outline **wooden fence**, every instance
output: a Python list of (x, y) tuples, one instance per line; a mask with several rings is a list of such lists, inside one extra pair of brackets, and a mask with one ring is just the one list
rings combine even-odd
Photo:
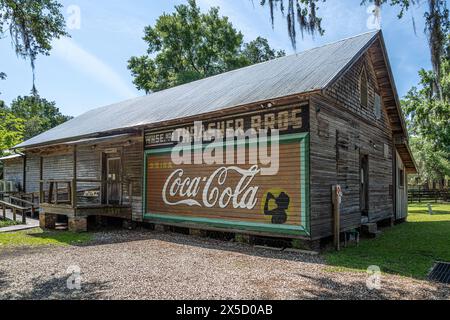
[(410, 189), (408, 192), (408, 200), (410, 203), (415, 202), (434, 202), (443, 201), (445, 202), (450, 201), (450, 192), (448, 189), (444, 190), (418, 190)]

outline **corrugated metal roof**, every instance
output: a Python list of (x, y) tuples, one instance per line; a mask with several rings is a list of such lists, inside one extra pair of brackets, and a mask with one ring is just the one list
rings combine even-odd
[(16, 146), (16, 148), (35, 146), (117, 130), (129, 128), (203, 114), (266, 100), (323, 89), (344, 69), (352, 62), (353, 58), (366, 48), (376, 37), (378, 32), (370, 32), (310, 50), (232, 71), (151, 94), (146, 96), (91, 110), (61, 125)]

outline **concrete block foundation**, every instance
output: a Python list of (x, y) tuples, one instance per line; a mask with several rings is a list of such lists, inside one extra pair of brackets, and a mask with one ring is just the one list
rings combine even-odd
[(68, 225), (69, 231), (78, 233), (87, 232), (87, 218), (85, 217), (72, 217), (68, 219)]
[(42, 212), (39, 214), (39, 218), (40, 228), (45, 229), (55, 229), (56, 226), (57, 216), (56, 214), (51, 214)]

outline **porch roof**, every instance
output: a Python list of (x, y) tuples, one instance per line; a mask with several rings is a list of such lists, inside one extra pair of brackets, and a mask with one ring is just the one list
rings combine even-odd
[(14, 155), (3, 156), (5, 157), (0, 157), (0, 161), (9, 160), (14, 159), (21, 158), (25, 155), (21, 154), (12, 154)]

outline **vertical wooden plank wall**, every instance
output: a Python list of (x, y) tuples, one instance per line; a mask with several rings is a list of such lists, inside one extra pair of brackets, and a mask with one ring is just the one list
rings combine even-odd
[[(77, 147), (77, 179), (86, 179), (99, 180), (102, 178), (101, 173), (101, 151), (96, 150), (95, 146), (89, 145), (81, 145)], [(95, 189), (100, 187), (100, 183), (95, 183), (77, 182), (77, 190), (85, 190), (91, 188)], [(82, 203), (89, 200), (81, 198), (77, 199)], [(93, 200), (100, 202), (100, 199), (96, 198)]]
[(72, 153), (67, 153), (68, 154), (47, 155), (43, 157), (43, 180), (69, 180), (73, 178), (73, 157)]
[(26, 192), (31, 193), (35, 193), (39, 192), (40, 169), (40, 159), (39, 155), (29, 154), (27, 154), (26, 169)]
[(143, 206), (142, 190), (143, 176), (143, 159), (144, 155), (143, 138), (141, 135), (131, 146), (125, 147), (124, 154), (124, 160), (126, 164), (126, 168), (125, 173), (128, 179), (130, 179), (132, 183), (132, 216), (134, 221), (143, 221), (143, 214), (142, 210)]
[(18, 183), (23, 190), (24, 185), (23, 184), (23, 159), (21, 158), (15, 158), (17, 159), (12, 159), (4, 161), (4, 180), (7, 181), (11, 181), (15, 183), (17, 185)]

